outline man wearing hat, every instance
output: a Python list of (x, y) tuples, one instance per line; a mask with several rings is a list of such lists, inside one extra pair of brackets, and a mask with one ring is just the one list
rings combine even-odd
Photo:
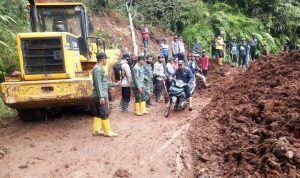
[(192, 111), (192, 92), (190, 86), (191, 85), (192, 85), (195, 79), (194, 75), (193, 75), (191, 70), (187, 67), (184, 65), (184, 61), (182, 60), (180, 60), (179, 63), (179, 68), (176, 70), (175, 75), (175, 76), (177, 80), (181, 80), (185, 83), (188, 84), (184, 86), (184, 91), (189, 101), (189, 111)]
[(149, 114), (149, 113), (146, 109), (146, 98), (144, 82), (145, 78), (144, 65), (145, 60), (144, 56), (138, 56), (138, 60), (133, 69), (133, 89), (135, 98), (134, 111), (135, 115), (140, 116), (141, 116), (144, 114)]
[(122, 95), (120, 103), (121, 111), (126, 112), (128, 112), (128, 106), (130, 101), (131, 89), (132, 78), (131, 71), (130, 67), (128, 63), (130, 59), (130, 55), (128, 54), (123, 54), (123, 56), (121, 62), (120, 61), (121, 67), (121, 71), (122, 69), (121, 76), (121, 84), (120, 82), (121, 90), (121, 95)]
[(92, 97), (95, 104), (96, 110), (96, 115), (94, 118), (93, 129), (94, 127), (93, 134), (96, 135), (102, 135), (106, 136), (111, 137), (117, 136), (117, 134), (112, 131), (111, 130), (109, 115), (109, 114), (108, 91), (109, 87), (115, 86), (119, 84), (120, 83), (113, 83), (109, 81), (107, 75), (104, 70), (103, 66), (107, 65), (106, 64), (107, 57), (105, 53), (101, 52), (99, 52), (96, 56), (97, 60), (97, 64), (94, 67), (92, 72), (93, 86), (93, 93)]
[(236, 66), (237, 62), (237, 46), (236, 37), (233, 37), (229, 47), (230, 51), (230, 54), (231, 60), (234, 66)]
[(225, 45), (223, 37), (224, 37), (224, 33), (222, 30), (220, 33), (220, 36), (217, 37), (216, 42), (216, 49), (218, 52), (218, 63), (219, 65), (223, 65), (224, 55), (224, 47), (227, 45)]

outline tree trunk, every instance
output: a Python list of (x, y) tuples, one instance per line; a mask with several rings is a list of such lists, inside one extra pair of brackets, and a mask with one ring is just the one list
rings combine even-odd
[(138, 54), (138, 47), (136, 41), (136, 37), (134, 28), (133, 23), (132, 14), (128, 11), (130, 10), (127, 10), (128, 14), (129, 21), (130, 25), (131, 37), (132, 37), (133, 49), (134, 49), (133, 53), (136, 57)]

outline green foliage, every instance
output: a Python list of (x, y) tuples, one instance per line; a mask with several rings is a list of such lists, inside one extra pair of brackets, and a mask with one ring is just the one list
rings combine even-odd
[[(184, 11), (181, 15), (180, 21), (183, 23), (184, 27), (182, 34), (186, 42), (191, 46), (197, 37), (201, 41), (203, 46), (206, 50), (210, 51), (211, 42), (221, 31), (225, 31), (225, 40), (229, 41), (233, 37), (237, 37), (238, 41), (242, 38), (250, 39), (252, 34), (254, 34), (258, 40), (260, 46), (265, 43), (272, 53), (281, 51), (283, 47), (283, 43), (287, 40), (291, 40), (291, 38), (284, 28), (278, 27), (277, 30), (281, 30), (278, 36), (274, 34), (270, 28), (276, 28), (273, 26), (276, 20), (272, 17), (267, 19), (269, 24), (264, 23), (260, 18), (251, 17), (247, 16), (241, 11), (232, 4), (232, 5), (221, 2), (207, 3), (198, 1), (196, 2), (192, 2), (193, 5), (186, 9)], [(289, 16), (291, 19), (295, 19), (300, 13), (298, 15), (291, 13), (281, 17), (284, 19)], [(290, 21), (291, 27), (300, 21)], [(289, 5), (285, 5), (286, 8), (291, 9), (285, 11), (291, 12), (289, 11), (294, 8), (289, 7)], [(293, 38), (299, 41), (295, 32)], [(285, 24), (288, 20), (286, 18)]]
[(0, 3), (0, 82), (3, 81), (3, 78), (6, 73), (10, 73), (18, 68), (19, 63), (18, 60), (18, 56), (16, 42), (16, 34), (19, 32), (24, 32), (28, 30), (29, 24), (25, 21), (26, 8), (23, 7), (26, 1), (20, 0), (13, 1), (7, 0), (2, 0)]
[(9, 108), (4, 104), (2, 99), (0, 99), (0, 119), (4, 119), (9, 118), (15, 116), (16, 116), (16, 111), (12, 109)]
[(94, 32), (93, 32), (92, 36), (95, 36), (103, 38), (106, 43), (106, 47), (109, 48), (120, 48), (121, 46), (121, 39), (117, 37), (112, 38), (112, 34), (109, 33), (105, 31), (103, 31), (100, 29), (98, 30)]
[[(270, 0), (266, 1), (258, 0), (241, 0), (237, 1), (231, 0), (226, 0), (228, 4), (238, 8), (238, 9), (242, 11), (249, 16), (257, 18), (263, 23), (268, 33), (269, 33), (278, 40), (279, 43), (283, 43), (281, 36), (283, 35), (286, 37), (285, 40), (291, 41), (292, 45), (299, 44), (300, 22), (300, 0)], [(210, 1), (210, 3), (214, 3), (219, 2), (225, 0), (213, 0), (215, 1)]]

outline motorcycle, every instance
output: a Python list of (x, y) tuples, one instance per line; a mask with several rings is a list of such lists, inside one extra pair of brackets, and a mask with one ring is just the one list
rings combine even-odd
[(195, 81), (190, 84), (187, 84), (185, 83), (181, 80), (172, 80), (171, 83), (168, 94), (169, 94), (167, 105), (165, 113), (165, 117), (169, 117), (171, 110), (171, 109), (175, 111), (180, 110), (184, 110), (189, 102), (184, 91), (184, 87), (185, 85), (189, 85), (190, 88), (192, 93), (193, 93), (196, 86), (196, 85)]

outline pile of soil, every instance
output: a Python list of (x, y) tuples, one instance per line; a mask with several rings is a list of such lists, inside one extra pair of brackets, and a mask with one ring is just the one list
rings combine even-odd
[[(226, 76), (218, 75), (219, 79), (216, 79), (218, 69), (212, 69), (216, 73), (211, 76), (211, 82), (216, 80), (216, 84), (212, 83), (212, 89), (207, 93), (214, 96), (210, 104), (200, 113), (198, 118), (192, 124), (189, 136), (194, 150), (195, 167), (197, 176), (212, 176), (223, 177), (240, 176), (245, 177), (249, 176), (260, 177), (300, 177), (300, 51), (294, 51), (290, 53), (283, 53), (277, 56), (262, 57), (257, 61), (252, 63), (248, 71), (236, 73), (232, 81), (226, 83), (232, 75)], [(222, 80), (224, 85), (219, 84)]]

